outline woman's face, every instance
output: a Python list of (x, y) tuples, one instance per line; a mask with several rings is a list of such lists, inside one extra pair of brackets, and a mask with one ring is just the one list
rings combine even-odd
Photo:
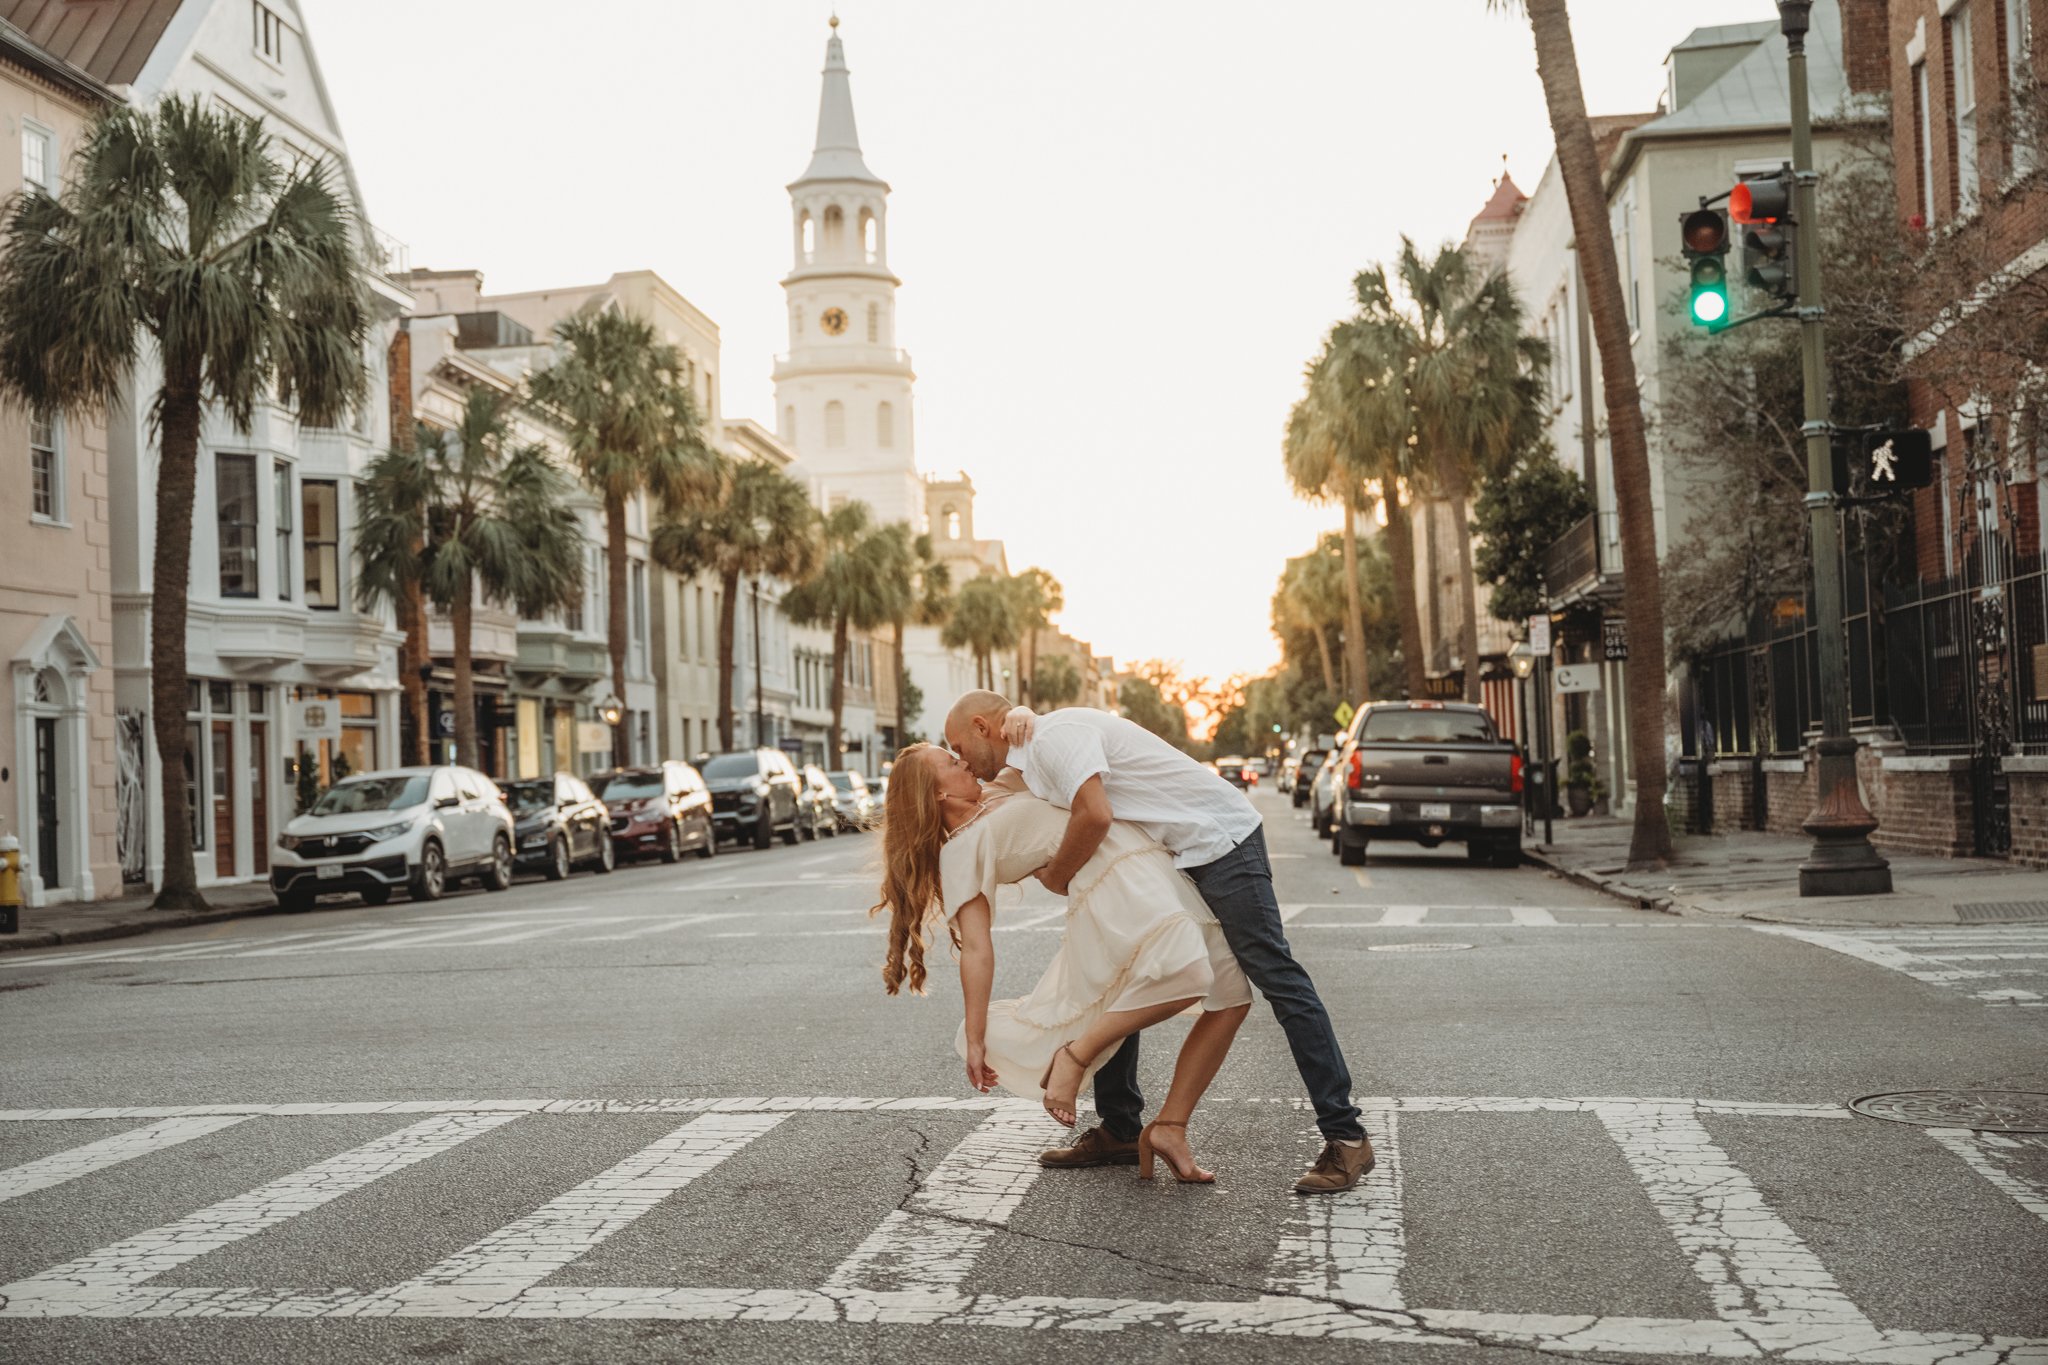
[(941, 797), (947, 797), (978, 802), (981, 796), (981, 785), (964, 760), (947, 750), (932, 747), (921, 756), (928, 765)]

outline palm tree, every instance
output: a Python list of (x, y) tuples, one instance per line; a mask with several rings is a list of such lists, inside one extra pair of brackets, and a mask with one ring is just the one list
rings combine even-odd
[(1032, 567), (1008, 580), (1009, 589), (1013, 593), (1016, 619), (1021, 639), (1019, 678), (1022, 700), (1027, 704), (1036, 704), (1034, 689), (1038, 651), (1037, 634), (1050, 625), (1050, 617), (1064, 609), (1063, 587), (1053, 575), (1042, 568)]
[(795, 625), (829, 626), (833, 634), (830, 731), (827, 745), (831, 769), (844, 767), (843, 725), (847, 663), (852, 633), (875, 631), (907, 609), (909, 591), (889, 528), (875, 527), (868, 504), (850, 500), (825, 515), (820, 524), (820, 558), (814, 574), (784, 597), (784, 612)]
[[(605, 517), (608, 615), (606, 626), (614, 695), (627, 696), (626, 659), (628, 640), (628, 503), (647, 495), (675, 508), (715, 490), (718, 463), (703, 439), (680, 349), (660, 341), (652, 323), (613, 309), (599, 308), (573, 315), (554, 328), (561, 351), (552, 366), (535, 374), (529, 383), (535, 399), (558, 410), (567, 421), (571, 454), (586, 485), (601, 499)], [(613, 727), (614, 763), (627, 763), (630, 737), (626, 726)]]
[(952, 609), (950, 569), (936, 557), (930, 534), (912, 534), (907, 523), (898, 522), (882, 529), (892, 540), (887, 552), (891, 572), (902, 575), (903, 592), (891, 597), (898, 613), (892, 617), (892, 664), (896, 695), (894, 730), (899, 746), (908, 732), (909, 677), (905, 657), (905, 635), (910, 625), (935, 626), (944, 624)]
[(940, 637), (947, 647), (968, 649), (976, 661), (976, 681), (979, 688), (995, 688), (994, 653), (1016, 647), (1018, 632), (1013, 594), (1002, 579), (985, 573), (965, 582), (955, 595), (952, 613)]
[(1326, 691), (1335, 696), (1369, 696), (1369, 687), (1353, 685), (1348, 677), (1341, 688), (1329, 646), (1328, 623), (1333, 619), (1343, 622), (1350, 616), (1349, 598), (1356, 596), (1357, 576), (1351, 575), (1353, 592), (1346, 593), (1335, 575), (1326, 571), (1328, 557), (1318, 551), (1289, 561), (1273, 603), (1276, 626), (1283, 630), (1302, 630), (1313, 634)]
[(168, 98), (149, 109), (115, 106), (91, 127), (78, 154), (73, 178), (59, 197), (32, 191), (13, 199), (0, 238), (0, 397), (40, 414), (96, 412), (123, 398), (147, 335), (162, 381), (146, 406), (158, 439), (151, 601), (151, 706), (163, 816), (163, 880), (154, 905), (167, 910), (205, 908), (197, 886), (186, 792), (187, 600), (200, 426), (209, 401), (245, 430), (271, 392), (306, 425), (334, 425), (365, 392), (364, 346), (368, 325), (357, 226), (331, 162), (280, 161), (262, 124), (209, 100)]
[[(471, 767), (478, 761), (472, 649), (472, 612), (478, 599), (532, 616), (573, 605), (581, 596), (584, 537), (570, 501), (574, 486), (539, 444), (513, 446), (508, 400), (488, 389), (472, 389), (454, 432), (422, 427), (414, 451), (392, 450), (371, 463), (364, 482), (357, 535), (362, 563), (357, 582), (357, 599), (366, 609), (403, 599), (415, 587), (450, 619), (453, 641), (456, 762)], [(416, 542), (425, 548), (415, 557), (407, 552)]]
[(650, 553), (657, 563), (687, 578), (708, 572), (719, 582), (718, 669), (718, 724), (721, 749), (730, 750), (735, 746), (733, 688), (737, 604), (742, 580), (769, 577), (793, 582), (810, 576), (817, 562), (816, 514), (802, 485), (766, 462), (719, 457), (709, 496), (669, 510), (652, 535)]
[(1662, 799), (1666, 777), (1663, 706), (1666, 680), (1662, 595), (1645, 425), (1600, 164), (1587, 115), (1566, 0), (1489, 0), (1489, 4), (1522, 8), (1530, 23), (1562, 180), (1565, 187), (1601, 368), (1623, 554), (1623, 596), (1629, 657), (1626, 682), (1629, 735), (1636, 799), (1629, 861), (1632, 868), (1668, 864), (1672, 850)]
[(1082, 677), (1072, 658), (1064, 654), (1055, 654), (1037, 663), (1032, 680), (1031, 690), (1034, 703), (1052, 710), (1071, 703), (1079, 697), (1082, 686)]
[[(1347, 449), (1341, 447), (1324, 403), (1332, 396), (1327, 386), (1319, 386), (1316, 377), (1331, 353), (1327, 341), (1323, 357), (1309, 368), (1309, 392), (1292, 407), (1283, 444), (1283, 462), (1295, 493), (1312, 502), (1336, 501), (1342, 510), (1341, 534), (1346, 574), (1346, 608), (1340, 633), (1343, 641), (1345, 668), (1344, 688), (1331, 679), (1330, 690), (1339, 695), (1361, 688), (1367, 673), (1362, 606), (1356, 591), (1356, 517), (1359, 504), (1360, 472)], [(1318, 633), (1319, 647), (1328, 648)]]

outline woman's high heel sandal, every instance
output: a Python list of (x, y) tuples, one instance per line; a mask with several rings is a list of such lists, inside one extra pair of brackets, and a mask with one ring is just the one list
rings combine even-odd
[[(1142, 1129), (1137, 1141), (1139, 1162), (1139, 1179), (1152, 1180), (1155, 1149), (1151, 1130), (1156, 1127), (1187, 1128), (1186, 1121), (1155, 1120)], [(1215, 1176), (1194, 1163), (1191, 1155), (1186, 1171), (1168, 1154), (1166, 1161), (1178, 1183), (1214, 1184)]]
[[(1070, 1129), (1076, 1126), (1078, 1114), (1071, 1105), (1064, 1113), (1055, 1109), (1048, 1092), (1051, 1078), (1060, 1054), (1064, 1054), (1080, 1069), (1081, 1075), (1085, 1077), (1087, 1066), (1071, 1048), (1070, 1044), (1062, 1044), (1048, 1064), (1041, 1078), (1042, 1106), (1055, 1121)], [(1074, 1103), (1078, 1104), (1078, 1081)]]

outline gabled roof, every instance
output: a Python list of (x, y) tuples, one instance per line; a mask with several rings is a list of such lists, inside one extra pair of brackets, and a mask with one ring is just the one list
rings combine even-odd
[(1688, 51), (1716, 47), (1753, 44), (1762, 41), (1779, 32), (1779, 20), (1764, 20), (1747, 23), (1710, 26), (1696, 29), (1671, 50), (1676, 51)]
[(118, 97), (105, 84), (81, 68), (52, 53), (29, 38), (23, 31), (4, 19), (0, 19), (0, 59), (31, 73), (88, 103), (110, 102)]
[(133, 83), (184, 0), (0, 0), (0, 18), (22, 30), (39, 47), (109, 86)]

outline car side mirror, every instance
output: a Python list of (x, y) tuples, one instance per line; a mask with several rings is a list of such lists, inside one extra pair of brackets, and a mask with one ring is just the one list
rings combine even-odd
[(444, 796), (437, 799), (434, 804), (437, 809), (446, 809), (460, 806), (460, 799), (454, 796)]

